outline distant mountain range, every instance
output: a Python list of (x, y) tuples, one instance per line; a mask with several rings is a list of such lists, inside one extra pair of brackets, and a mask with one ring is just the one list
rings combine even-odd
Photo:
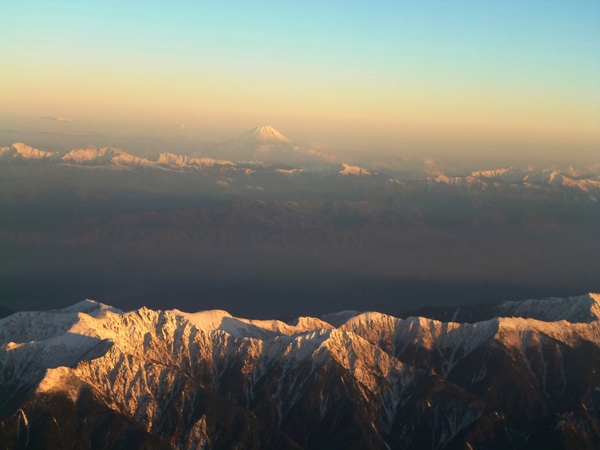
[(376, 312), (345, 311), (320, 317), (299, 317), (290, 321), (242, 319), (220, 310), (186, 313), (178, 310), (158, 311), (142, 308), (128, 313), (90, 299), (60, 310), (19, 312), (0, 320), (0, 442), (4, 449), (47, 448), (199, 449), (204, 448), (285, 449), (592, 449), (600, 446), (600, 294), (589, 294), (575, 297), (500, 303), (481, 307), (482, 314), (496, 314), (483, 321), (460, 322), (456, 319), (441, 321), (417, 315), (403, 319)]
[[(449, 175), (439, 172), (429, 177), (408, 180), (395, 177), (369, 168), (341, 162), (330, 162), (337, 158), (323, 151), (319, 152), (295, 145), (278, 131), (268, 126), (260, 126), (234, 139), (214, 146), (203, 152), (203, 156), (193, 156), (162, 152), (156, 159), (140, 157), (112, 147), (76, 149), (66, 152), (50, 152), (34, 148), (22, 143), (16, 143), (10, 146), (0, 147), (0, 165), (30, 162), (58, 167), (65, 165), (82, 167), (134, 169), (148, 168), (184, 172), (196, 172), (221, 176), (215, 182), (223, 186), (230, 186), (229, 174), (245, 175), (248, 180), (257, 176), (277, 176), (291, 180), (310, 183), (334, 176), (350, 176), (363, 177), (367, 186), (374, 181), (391, 186), (403, 184), (436, 187), (450, 186), (479, 190), (502, 187), (539, 189), (544, 188), (563, 189), (590, 193), (590, 200), (597, 201), (597, 195), (600, 190), (600, 169), (583, 174), (574, 175), (551, 170), (536, 170), (511, 167), (477, 171), (461, 176)], [(262, 187), (245, 182), (246, 189), (254, 189)]]
[[(239, 314), (289, 313), (302, 304), (315, 314), (334, 302), (364, 309), (368, 306), (393, 314), (420, 306), (478, 302), (484, 292), (488, 300), (511, 299), (598, 290), (600, 239), (599, 166), (593, 164), (559, 171), (554, 167), (507, 167), (446, 174), (432, 161), (426, 161), (427, 171), (416, 171), (420, 176), (402, 176), (328, 152), (294, 144), (271, 127), (258, 127), (235, 139), (208, 147), (205, 154), (165, 152), (151, 156), (110, 147), (86, 148), (50, 152), (19, 143), (0, 148), (0, 304), (14, 310), (59, 307), (83, 297), (98, 297), (125, 309), (146, 305), (162, 309), (161, 300), (178, 289), (179, 308), (226, 307)], [(219, 306), (227, 298), (233, 306)]]

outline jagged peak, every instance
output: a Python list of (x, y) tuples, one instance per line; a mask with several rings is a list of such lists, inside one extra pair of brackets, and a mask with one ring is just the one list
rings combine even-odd
[(188, 164), (190, 159), (188, 156), (175, 154), (170, 152), (164, 152), (159, 154), (159, 156), (156, 162), (159, 164), (167, 165), (184, 166)]
[(225, 318), (234, 318), (231, 314), (223, 310), (210, 310), (193, 313), (184, 312), (176, 309), (169, 311), (169, 312), (175, 315), (184, 317), (191, 323), (198, 328), (206, 332), (217, 330), (221, 327)]
[(98, 164), (137, 165), (150, 165), (153, 163), (145, 158), (139, 157), (126, 152), (120, 149), (112, 147), (103, 147), (101, 148), (92, 148), (74, 149), (70, 151), (61, 158), (62, 161), (66, 163), (79, 164), (87, 164), (85, 163)]
[[(469, 175), (463, 177), (459, 176), (453, 177), (449, 177), (444, 174), (440, 173), (433, 177), (432, 182), (458, 186), (460, 185), (467, 186), (472, 186), (485, 187), (486, 183), (477, 176)], [(487, 178), (486, 176), (481, 178)]]
[(21, 142), (17, 142), (10, 145), (11, 146), (0, 147), (0, 158), (28, 159), (30, 160), (43, 159), (52, 157), (56, 155), (56, 153), (37, 149), (31, 146), (25, 144)]
[(469, 174), (474, 177), (493, 178), (498, 177), (504, 175), (508, 173), (515, 173), (524, 174), (524, 171), (514, 166), (509, 166), (505, 167), (487, 170), (475, 171)]
[(301, 316), (297, 318), (290, 322), (292, 326), (299, 330), (306, 330), (323, 329), (332, 328), (332, 325), (318, 318)]
[(519, 301), (510, 301), (502, 303), (495, 308), (499, 316), (510, 317), (518, 317), (526, 319), (530, 318), (542, 321), (551, 322), (564, 320), (573, 323), (588, 323), (596, 321), (600, 319), (600, 294), (593, 293), (589, 293), (584, 295), (561, 298), (554, 297), (543, 299), (531, 299)]
[(67, 313), (74, 312), (79, 312), (89, 314), (95, 312), (106, 311), (110, 311), (114, 313), (121, 314), (124, 312), (119, 309), (91, 299), (86, 299), (67, 307), (66, 307), (56, 311), (61, 312)]
[(338, 172), (343, 175), (350, 175), (359, 176), (372, 175), (372, 172), (364, 168), (357, 166), (351, 165), (344, 163), (341, 164), (341, 170)]
[(372, 326), (379, 325), (383, 323), (390, 323), (398, 321), (399, 319), (393, 316), (386, 314), (374, 311), (367, 311), (369, 312), (364, 312), (349, 318), (344, 324), (342, 328), (346, 329), (350, 329), (354, 326), (360, 324), (364, 324), (367, 326)]
[(93, 160), (99, 158), (110, 158), (118, 155), (124, 152), (120, 150), (112, 147), (103, 147), (101, 148), (89, 148), (73, 149), (71, 150), (61, 158), (63, 161), (68, 162), (80, 163)]
[(221, 160), (207, 157), (201, 158), (190, 157), (188, 156), (176, 154), (169, 152), (162, 152), (159, 156), (155, 163), (161, 165), (183, 167), (188, 166), (192, 167), (217, 166), (232, 166), (235, 164), (226, 160)]

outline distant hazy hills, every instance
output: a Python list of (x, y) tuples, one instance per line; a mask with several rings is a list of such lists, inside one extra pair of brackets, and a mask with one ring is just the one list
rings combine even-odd
[[(426, 186), (438, 189), (447, 186), (468, 188), (474, 191), (501, 187), (538, 189), (559, 188), (568, 192), (578, 191), (591, 193), (590, 200), (595, 202), (600, 188), (600, 169), (581, 174), (568, 174), (552, 170), (535, 170), (510, 167), (472, 172), (463, 176), (447, 175), (438, 171), (434, 176), (403, 181), (372, 169), (341, 162), (331, 162), (337, 156), (294, 145), (291, 141), (270, 126), (262, 126), (251, 130), (235, 139), (213, 146), (197, 157), (171, 153), (162, 153), (155, 159), (140, 157), (112, 147), (75, 149), (67, 152), (51, 152), (37, 149), (22, 143), (16, 143), (10, 146), (0, 147), (0, 164), (33, 163), (53, 165), (54, 169), (63, 165), (112, 169), (152, 169), (185, 172), (196, 172), (215, 177), (214, 182), (222, 187), (229, 186), (242, 178), (245, 190), (263, 190), (273, 186), (260, 178), (267, 178), (284, 183), (285, 179), (306, 184), (339, 175), (370, 178), (362, 181), (366, 189), (374, 183), (396, 187), (401, 184), (408, 184), (407, 189)], [(238, 180), (231, 180), (230, 175), (235, 175)]]
[(449, 302), (478, 302), (482, 295), (495, 300), (599, 290), (600, 264), (600, 166), (592, 164), (578, 169), (533, 168), (516, 166), (447, 174), (428, 161), (428, 176), (409, 177), (338, 159), (339, 155), (295, 145), (271, 127), (258, 127), (233, 140), (212, 146), (203, 154), (164, 152), (153, 157), (109, 147), (50, 152), (19, 143), (0, 148), (0, 305), (15, 309), (57, 307), (84, 296), (106, 298), (117, 306), (161, 306), (161, 299), (172, 296), (179, 307), (193, 309), (218, 307), (224, 300), (236, 314), (292, 313), (302, 306), (316, 313), (345, 306), (393, 313), (426, 305), (443, 305)]

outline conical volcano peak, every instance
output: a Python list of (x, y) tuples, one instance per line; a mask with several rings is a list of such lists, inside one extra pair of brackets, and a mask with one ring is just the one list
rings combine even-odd
[(255, 128), (250, 130), (242, 135), (237, 139), (247, 141), (264, 144), (273, 144), (282, 143), (291, 144), (291, 141), (276, 130), (270, 126), (265, 125), (263, 126), (259, 126)]

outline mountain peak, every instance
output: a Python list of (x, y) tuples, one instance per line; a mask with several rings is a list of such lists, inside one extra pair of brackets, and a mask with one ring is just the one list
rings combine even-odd
[[(316, 318), (298, 318), (296, 327), (277, 320), (254, 320), (238, 318), (220, 309), (187, 314), (180, 311), (154, 311), (145, 307), (129, 312), (107, 313), (110, 307), (89, 299), (62, 310), (20, 312), (0, 321), (0, 384), (5, 400), (0, 421), (0, 439), (6, 449), (20, 448), (32, 441), (36, 447), (51, 447), (56, 438), (56, 429), (77, 433), (85, 447), (99, 441), (111, 449), (126, 441), (127, 448), (301, 448), (323, 447), (332, 448), (498, 448), (511, 436), (526, 436), (513, 447), (518, 450), (547, 447), (544, 435), (563, 442), (572, 439), (586, 448), (598, 448), (600, 423), (597, 373), (600, 348), (597, 317), (585, 323), (570, 323), (564, 319), (579, 304), (599, 303), (598, 293), (576, 297), (503, 303), (513, 317), (466, 323), (412, 317), (403, 319), (377, 312), (344, 311), (327, 317), (337, 320), (353, 316), (336, 328)], [(104, 419), (100, 432), (96, 422), (89, 417)], [(49, 416), (56, 427), (47, 427)]]
[(272, 127), (267, 125), (263, 125), (252, 129), (241, 135), (238, 139), (242, 141), (251, 142), (261, 144), (291, 144), (292, 142), (287, 138)]
[(15, 159), (38, 160), (53, 157), (56, 155), (55, 153), (41, 150), (35, 148), (27, 145), (21, 142), (16, 142), (9, 146), (0, 147), (0, 158), (5, 159)]

